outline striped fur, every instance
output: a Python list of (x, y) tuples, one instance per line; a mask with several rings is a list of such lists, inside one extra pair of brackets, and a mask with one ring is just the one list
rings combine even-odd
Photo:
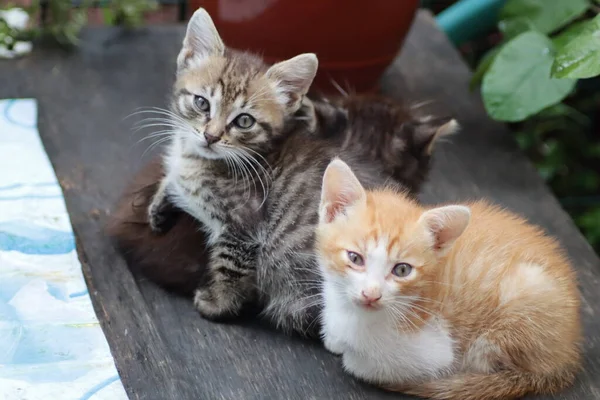
[[(150, 226), (159, 233), (169, 224), (164, 212), (172, 204), (199, 220), (207, 234), (210, 251), (207, 282), (196, 290), (194, 304), (204, 317), (214, 319), (238, 315), (247, 303), (259, 303), (263, 308), (263, 315), (281, 329), (315, 336), (319, 309), (319, 276), (314, 254), (314, 234), (322, 173), (331, 159), (339, 155), (354, 167), (365, 186), (380, 186), (392, 181), (416, 189), (423, 179), (428, 168), (432, 142), (449, 130), (411, 118), (400, 105), (389, 100), (354, 96), (333, 101), (313, 102), (304, 96), (316, 71), (316, 58), (311, 55), (302, 55), (270, 67), (253, 55), (224, 48), (220, 39), (197, 40), (186, 36), (179, 60), (179, 67), (170, 117), (175, 130), (165, 158), (165, 175), (149, 208)], [(217, 35), (206, 12), (198, 11), (190, 21), (188, 36), (199, 33)], [(251, 115), (256, 121), (250, 129), (239, 130), (232, 121), (241, 113)], [(210, 103), (210, 108), (202, 109), (198, 95)], [(208, 143), (208, 137), (219, 138), (215, 143)], [(208, 43), (215, 48), (203, 48)]]

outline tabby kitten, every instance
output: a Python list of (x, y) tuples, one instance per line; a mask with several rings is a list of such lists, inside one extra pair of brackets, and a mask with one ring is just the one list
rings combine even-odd
[[(386, 142), (377, 135), (389, 136), (389, 151), (400, 156), (413, 154), (416, 165), (427, 164), (433, 142), (453, 129), (455, 123), (451, 121), (441, 127), (428, 120), (408, 125), (388, 101), (368, 102), (370, 125), (386, 129), (373, 131), (374, 137), (354, 146), (350, 143), (360, 136), (352, 130), (364, 118), (354, 110), (340, 106), (324, 103), (313, 104), (305, 95), (316, 73), (317, 61), (315, 55), (302, 55), (269, 67), (255, 56), (226, 49), (205, 10), (198, 10), (190, 21), (182, 50), (178, 58), (178, 73), (173, 104), (173, 124), (176, 128), (164, 162), (165, 174), (149, 207), (149, 223), (153, 230), (161, 232), (173, 205), (198, 219), (206, 233), (210, 251), (207, 269), (207, 282), (196, 290), (194, 303), (204, 317), (213, 319), (237, 315), (246, 303), (258, 302), (263, 308), (263, 315), (281, 329), (311, 334), (317, 331), (316, 318), (319, 312), (318, 273), (313, 246), (321, 177), (329, 161), (336, 156), (342, 157), (354, 166), (365, 185), (381, 185), (396, 178), (387, 168), (402, 170), (400, 161), (385, 163), (376, 147)], [(407, 174), (406, 181), (415, 187), (422, 176), (419, 171)], [(324, 121), (335, 121), (336, 128), (318, 130)], [(398, 172), (398, 180), (401, 184), (405, 176)], [(342, 137), (349, 140), (344, 146)]]
[(353, 375), (389, 389), (434, 399), (459, 400), (503, 400), (519, 398), (529, 393), (554, 393), (570, 385), (580, 367), (580, 339), (579, 296), (574, 271), (558, 244), (539, 229), (513, 214), (482, 202), (431, 208), (422, 207), (402, 194), (390, 190), (366, 191), (348, 166), (340, 160), (334, 160), (324, 174), (317, 245), (324, 282), (323, 336), (326, 347), (333, 352), (342, 354), (344, 368)]
[(263, 154), (268, 153), (289, 120), (296, 117), (317, 70), (317, 58), (312, 54), (305, 54), (268, 67), (257, 56), (226, 49), (208, 13), (200, 8), (191, 18), (177, 62), (178, 70), (172, 105), (172, 122), (176, 130), (165, 157), (165, 176), (161, 182), (149, 208), (150, 227), (156, 232), (160, 232), (167, 221), (168, 208), (171, 203), (194, 217), (203, 224), (211, 250), (209, 266), (212, 275), (211, 292), (199, 291), (195, 304), (204, 317), (215, 318), (227, 313), (236, 313), (247, 299), (244, 293), (235, 286), (254, 287), (256, 282), (251, 272), (256, 262), (256, 244), (246, 235), (263, 217), (264, 203), (269, 182)]

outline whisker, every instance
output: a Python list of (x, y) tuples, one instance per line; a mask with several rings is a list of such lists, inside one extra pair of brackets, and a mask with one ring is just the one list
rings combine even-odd
[(418, 328), (414, 322), (409, 319), (406, 315), (403, 309), (401, 309), (392, 304), (393, 305), (389, 305), (390, 308), (393, 312), (394, 319), (400, 319), (400, 322), (406, 325), (407, 325), (408, 322), (414, 329), (414, 331), (418, 331)]
[(172, 124), (162, 123), (149, 123), (143, 125), (132, 128), (131, 133), (133, 135), (138, 133), (146, 129), (152, 128), (154, 127), (169, 128), (173, 131), (186, 131), (190, 130), (186, 127)]
[(294, 313), (298, 313), (299, 314), (308, 309), (312, 307), (321, 305), (323, 304), (322, 300), (317, 300), (319, 301), (313, 301), (303, 305), (301, 307), (297, 308), (294, 309)]
[(234, 186), (238, 187), (237, 186), (238, 181), (237, 170), (235, 162), (234, 162), (230, 151), (226, 149), (223, 149), (226, 155), (226, 159), (227, 159), (231, 166), (234, 177)]
[(158, 140), (150, 145), (143, 153), (141, 157), (142, 158), (142, 160), (146, 153), (150, 152), (153, 149), (157, 147), (163, 143), (167, 142), (171, 139), (170, 137), (166, 137), (159, 140)]
[(130, 114), (123, 119), (126, 119), (136, 115), (143, 114), (153, 113), (155, 114), (168, 116), (181, 122), (188, 123), (184, 119), (170, 110), (157, 107), (143, 107), (136, 110), (139, 110)]
[(250, 192), (250, 187), (249, 182), (251, 179), (250, 173), (244, 162), (243, 162), (238, 154), (231, 150), (231, 155), (235, 161), (242, 175), (242, 182), (244, 186), (244, 196), (245, 202), (242, 204), (246, 204), (249, 201), (251, 193)]
[(319, 322), (320, 319), (318, 314), (313, 320), (307, 327), (304, 331), (305, 335), (306, 334), (311, 330), (313, 325)]
[(265, 180), (270, 182), (271, 184), (272, 180), (271, 177), (269, 173), (263, 165), (257, 160), (249, 154), (245, 153), (243, 149), (242, 152), (247, 159), (252, 162), (263, 172)]
[(341, 87), (334, 79), (330, 79), (330, 81), (335, 88), (339, 91), (342, 96), (347, 97), (348, 97), (348, 92)]
[(174, 133), (171, 131), (158, 131), (160, 132), (155, 132), (140, 139), (135, 143), (136, 145), (144, 141), (152, 139), (159, 137), (163, 137), (172, 136)]
[(242, 149), (248, 151), (249, 151), (261, 158), (265, 163), (268, 166), (269, 170), (273, 170), (272, 169), (265, 157), (258, 152), (250, 148), (245, 146), (241, 146)]
[[(265, 203), (268, 191), (263, 181), (259, 172), (249, 160), (250, 159), (248, 158), (253, 159), (244, 153), (239, 153), (239, 154), (248, 166), (254, 171), (259, 182), (262, 188), (263, 194), (263, 199), (259, 206), (259, 209)], [(256, 184), (255, 186), (255, 193), (257, 193)], [(255, 182), (254, 179), (253, 182)]]

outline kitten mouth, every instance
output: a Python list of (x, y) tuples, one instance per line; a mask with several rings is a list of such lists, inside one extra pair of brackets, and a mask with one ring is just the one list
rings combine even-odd
[(201, 145), (197, 150), (200, 156), (201, 156), (208, 159), (218, 159), (222, 158), (222, 154), (218, 150), (213, 147), (215, 146), (211, 146), (204, 144), (206, 145)]
[(357, 303), (360, 308), (365, 310), (368, 311), (376, 311), (381, 309), (382, 307), (380, 303), (378, 302), (364, 302), (359, 300)]

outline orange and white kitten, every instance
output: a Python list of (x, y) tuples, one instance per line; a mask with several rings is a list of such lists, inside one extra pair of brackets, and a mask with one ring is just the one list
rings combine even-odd
[(324, 175), (318, 227), (318, 253), (324, 280), (323, 336), (325, 345), (331, 352), (343, 354), (343, 367), (352, 375), (388, 389), (433, 399), (473, 400), (512, 399), (531, 393), (554, 393), (570, 385), (580, 367), (580, 338), (579, 295), (574, 271), (556, 241), (518, 216), (482, 202), (426, 208), (392, 190), (366, 192), (347, 165), (337, 158), (328, 167)]

